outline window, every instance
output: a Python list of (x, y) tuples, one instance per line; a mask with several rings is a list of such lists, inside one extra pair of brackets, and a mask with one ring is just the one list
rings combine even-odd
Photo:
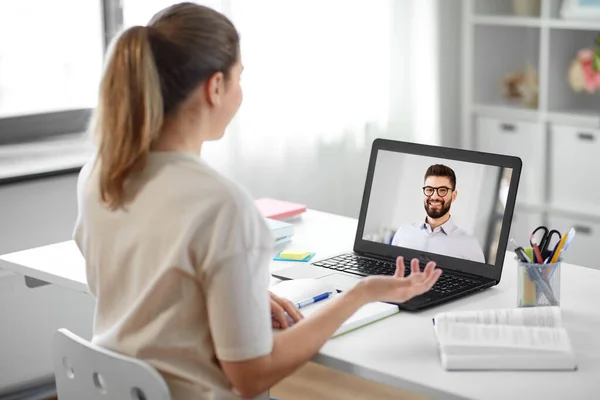
[[(363, 132), (370, 125), (385, 125), (388, 119), (390, 95), (391, 59), (391, 2), (387, 0), (370, 1), (366, 0), (297, 0), (293, 1), (265, 0), (232, 0), (232, 18), (241, 35), (241, 50), (245, 69), (243, 78), (244, 100), (239, 113), (241, 129), (253, 134), (242, 134), (240, 139), (245, 149), (260, 151), (266, 144), (285, 147), (291, 142), (300, 147), (310, 147), (317, 141), (337, 141), (349, 132)], [(268, 14), (277, 15), (267, 19)]]
[(70, 129), (83, 129), (87, 120), (81, 115), (87, 115), (96, 102), (98, 86), (103, 64), (104, 43), (103, 20), (103, 2), (90, 0), (31, 0), (26, 2), (18, 1), (0, 1), (0, 79), (0, 141), (6, 140), (6, 136), (25, 135), (45, 133), (59, 133), (62, 124)]
[[(0, 145), (10, 143), (27, 141), (57, 134), (82, 132), (86, 130), (92, 108), (96, 105), (99, 85), (103, 67), (104, 53), (108, 43), (117, 32), (132, 25), (145, 25), (156, 12), (176, 2), (172, 0), (32, 0), (28, 2), (0, 1), (0, 89)], [(205, 0), (198, 2), (223, 12), (222, 0)]]
[(1, 2), (0, 7), (0, 37), (13, 39), (0, 41), (0, 117), (92, 107), (95, 102), (98, 83), (102, 67), (103, 43), (101, 5), (100, 1), (62, 0), (56, 1), (35, 0), (24, 2)]

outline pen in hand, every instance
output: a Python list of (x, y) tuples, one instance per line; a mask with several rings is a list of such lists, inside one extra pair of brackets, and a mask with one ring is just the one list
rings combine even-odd
[(328, 298), (334, 293), (332, 292), (326, 292), (316, 296), (306, 299), (298, 303), (296, 303), (296, 305), (299, 309), (315, 303)]
[[(316, 296), (305, 299), (297, 303), (293, 304), (299, 309), (303, 308), (311, 304), (313, 304), (326, 299), (330, 297), (335, 293), (333, 292), (326, 292)], [(286, 313), (285, 314), (285, 315), (290, 325), (294, 323), (294, 322), (290, 316)], [(276, 318), (275, 312), (270, 315), (272, 318)]]

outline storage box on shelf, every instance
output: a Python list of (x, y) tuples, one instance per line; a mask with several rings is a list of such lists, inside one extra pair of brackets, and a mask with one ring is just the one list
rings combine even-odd
[(584, 24), (587, 22), (592, 23), (596, 22), (598, 24), (600, 21), (598, 21), (598, 14), (593, 12), (584, 12), (578, 16), (574, 15), (575, 14), (567, 9), (567, 19), (564, 19), (562, 13), (562, 8), (565, 2), (569, 3), (580, 3), (580, 5), (585, 5), (584, 3), (592, 4), (595, 0), (578, 0), (574, 1), (564, 0), (542, 0), (543, 2), (547, 2), (549, 9), (547, 13), (552, 20), (567, 22), (571, 22), (580, 24)]
[(598, 159), (600, 155), (600, 130), (584, 129), (576, 127), (556, 125), (551, 125), (550, 144), (550, 202), (554, 207), (581, 212), (592, 211), (598, 215), (598, 198), (600, 198), (600, 165)]
[(554, 228), (566, 232), (573, 226), (576, 231), (576, 236), (569, 248), (568, 252), (565, 256), (567, 262), (584, 266), (596, 269), (600, 269), (600, 262), (597, 255), (600, 241), (600, 219), (594, 221), (588, 217), (577, 217), (555, 212), (549, 214), (548, 220), (548, 224)]
[(517, 121), (483, 117), (477, 117), (476, 128), (477, 148), (482, 151), (520, 156), (523, 161), (523, 166), (517, 201), (521, 203), (540, 204), (544, 201), (544, 182), (540, 178), (540, 172), (544, 170), (545, 158), (545, 134), (543, 124), (538, 122)]

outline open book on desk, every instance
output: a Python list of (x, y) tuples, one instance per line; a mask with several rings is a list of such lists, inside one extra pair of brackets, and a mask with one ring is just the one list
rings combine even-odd
[(434, 317), (434, 328), (439, 345), (442, 365), (448, 370), (573, 370), (578, 368), (567, 331), (561, 324), (561, 315), (559, 307), (534, 307), (526, 308), (441, 313)]
[[(275, 284), (270, 287), (270, 291), (276, 295), (287, 299), (295, 303), (298, 303), (304, 300), (321, 294), (327, 292), (333, 292), (334, 295), (325, 300), (301, 308), (300, 311), (306, 318), (325, 305), (340, 294), (336, 292), (335, 288), (327, 283), (317, 279), (296, 279), (294, 280), (285, 280)], [(379, 320), (399, 312), (398, 305), (380, 302), (373, 302), (363, 306), (345, 321), (332, 337), (335, 337), (347, 332), (358, 328)]]

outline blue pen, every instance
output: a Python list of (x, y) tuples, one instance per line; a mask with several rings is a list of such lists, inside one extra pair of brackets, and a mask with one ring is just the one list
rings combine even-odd
[[(326, 299), (332, 296), (334, 292), (326, 292), (316, 296), (303, 300), (295, 304), (298, 309), (300, 309), (309, 305)], [(272, 313), (272, 318), (274, 318), (276, 314)], [(288, 320), (291, 320), (291, 317), (288, 316)]]
[(299, 309), (305, 307), (309, 305), (328, 298), (334, 293), (332, 292), (326, 292), (311, 298), (309, 298), (298, 303), (296, 303), (296, 305)]

